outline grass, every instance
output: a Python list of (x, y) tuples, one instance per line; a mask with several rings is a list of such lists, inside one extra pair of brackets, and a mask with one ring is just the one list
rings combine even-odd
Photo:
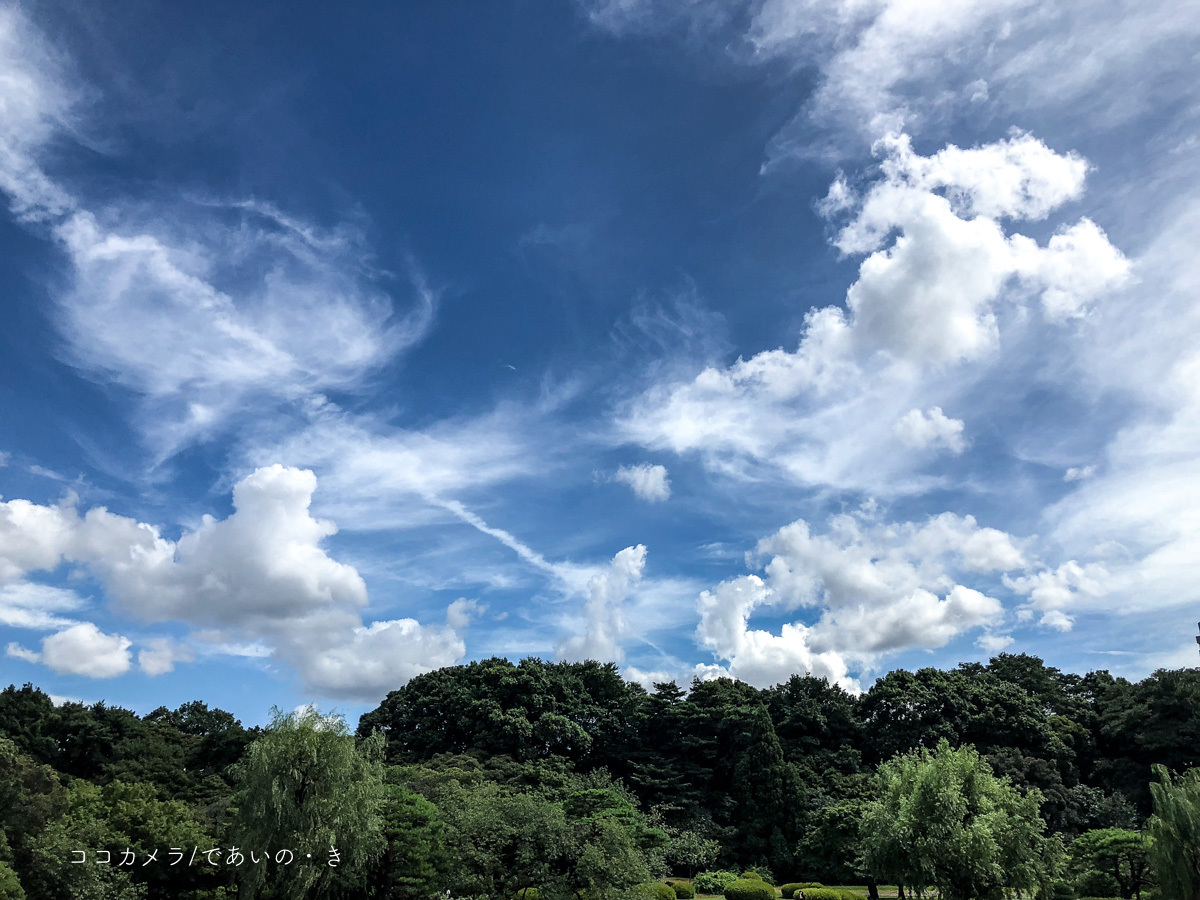
[[(894, 885), (878, 885), (878, 893), (881, 900), (898, 897), (898, 887)], [(826, 885), (826, 887), (851, 891), (862, 894), (864, 898), (868, 896), (868, 887), (864, 885)], [(706, 894), (696, 893), (697, 900), (721, 900), (722, 894)], [(692, 884), (691, 879), (671, 877), (663, 880), (682, 882)], [(926, 891), (926, 898), (936, 897), (936, 892)], [(779, 897), (779, 891), (777, 887), (775, 892)]]

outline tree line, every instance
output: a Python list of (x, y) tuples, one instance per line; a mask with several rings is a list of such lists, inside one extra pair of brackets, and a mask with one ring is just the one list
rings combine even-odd
[[(230, 714), (196, 702), (142, 716), (107, 705), (55, 704), (32, 684), (0, 690), (0, 898), (327, 897), (427, 898), (436, 894), (496, 900), (613, 899), (647, 891), (666, 875), (717, 885), (748, 869), (794, 883), (894, 885), (917, 895), (932, 887), (946, 900), (994, 897), (1008, 888), (1057, 900), (1081, 896), (1200, 900), (1200, 670), (1162, 670), (1136, 683), (1104, 673), (1066, 674), (1029, 655), (1000, 654), (987, 664), (888, 673), (859, 697), (819, 678), (797, 675), (765, 691), (728, 679), (643, 687), (624, 680), (613, 664), (490, 659), (422, 674), (389, 695), (351, 731), (342, 720), (309, 711), (278, 715), (267, 729), (246, 729)], [(219, 865), (167, 865), (163, 858), (136, 868), (71, 862), (80, 849), (149, 854), (156, 848), (219, 849)], [(298, 858), (291, 864), (248, 863), (248, 851), (275, 852), (285, 847)]]

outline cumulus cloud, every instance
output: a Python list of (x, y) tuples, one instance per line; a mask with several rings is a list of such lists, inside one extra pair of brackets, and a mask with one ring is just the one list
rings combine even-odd
[(1073, 629), (1074, 618), (1067, 610), (1083, 601), (1100, 598), (1110, 591), (1111, 578), (1104, 566), (1096, 563), (1082, 565), (1073, 559), (1052, 570), (1047, 569), (1015, 577), (1006, 576), (1004, 582), (1009, 588), (1028, 597), (1027, 614), (1040, 613), (1039, 624), (1064, 632)]
[(487, 606), (474, 599), (461, 598), (452, 602), (447, 609), (446, 618), (447, 626), (457, 631), (463, 629), (487, 610)]
[(955, 453), (961, 453), (965, 447), (963, 435), (964, 424), (962, 420), (952, 419), (946, 416), (940, 407), (934, 407), (927, 412), (916, 409), (910, 410), (897, 422), (894, 430), (898, 439), (907, 446), (919, 449), (938, 447), (944, 447)]
[(1070, 467), (1064, 472), (1063, 480), (1067, 482), (1080, 481), (1092, 477), (1096, 472), (1096, 465), (1089, 465), (1081, 467)]
[(152, 638), (144, 642), (138, 654), (138, 666), (146, 675), (155, 676), (168, 673), (174, 670), (176, 663), (193, 661), (195, 657), (190, 648), (169, 638)]
[[(699, 596), (698, 642), (727, 663), (730, 674), (762, 687), (787, 678), (793, 672), (810, 672), (852, 687), (851, 668), (867, 665), (886, 653), (915, 647), (938, 648), (969, 630), (994, 627), (1005, 619), (1001, 601), (959, 581), (966, 576), (1025, 570), (1028, 565), (1016, 540), (1002, 531), (980, 527), (973, 518), (944, 513), (921, 523), (878, 524), (864, 514), (834, 516), (826, 534), (814, 534), (806, 521), (800, 519), (759, 542), (756, 553), (766, 576), (746, 575), (725, 582)], [(749, 620), (757, 610), (774, 610), (774, 615), (804, 608), (818, 610), (815, 622), (785, 622), (778, 633), (752, 628)]]
[(844, 222), (834, 242), (846, 254), (867, 254), (846, 296), (846, 309), (827, 307), (808, 311), (797, 349), (766, 351), (724, 367), (710, 366), (690, 381), (671, 381), (654, 386), (624, 408), (617, 424), (628, 440), (655, 449), (699, 453), (712, 468), (728, 471), (747, 465), (768, 465), (803, 483), (884, 492), (924, 489), (929, 483), (913, 476), (923, 464), (917, 456), (883, 452), (898, 438), (915, 447), (939, 444), (959, 453), (964, 445), (960, 425), (924, 399), (937, 392), (952, 397), (998, 362), (1003, 320), (1020, 329), (1022, 303), (1037, 296), (1048, 324), (1084, 314), (1103, 292), (1118, 287), (1128, 277), (1129, 263), (1087, 219), (1058, 232), (1043, 246), (1023, 235), (1006, 233), (1006, 222), (1039, 219), (1081, 193), (1088, 164), (1076, 155), (1057, 153), (1030, 135), (1018, 133), (1007, 139), (973, 148), (948, 147), (927, 157), (915, 152), (907, 135), (892, 135), (877, 143), (881, 176), (856, 195), (838, 178), (833, 187)]
[(621, 466), (614, 476), (616, 480), (628, 484), (637, 497), (648, 502), (662, 502), (670, 497), (670, 482), (667, 476), (667, 470), (664, 466), (643, 463), (632, 466)]
[(130, 668), (132, 659), (129, 649), (132, 643), (129, 639), (121, 635), (103, 633), (94, 623), (80, 623), (43, 639), (40, 662), (61, 673), (82, 675), (93, 678), (111, 678), (125, 673)]
[(63, 508), (38, 505), (22, 499), (0, 502), (0, 582), (15, 581), (29, 571), (53, 569), (57, 564), (68, 546), (72, 526), (69, 512)]
[(307, 629), (303, 637), (285, 650), (298, 666), (303, 666), (306, 683), (327, 693), (368, 701), (377, 699), (402, 685), (416, 675), (458, 662), (465, 654), (465, 644), (452, 627), (423, 626), (414, 619), (406, 618), (353, 626), (347, 639), (339, 630), (332, 641), (324, 637), (320, 629)]
[(624, 606), (631, 593), (641, 582), (646, 560), (646, 547), (640, 544), (623, 549), (615, 555), (607, 569), (593, 576), (587, 586), (588, 597), (584, 609), (584, 630), (560, 643), (557, 649), (558, 658), (577, 660), (591, 659), (621, 662), (624, 658), (623, 640), (628, 630)]
[[(456, 661), (465, 649), (455, 629), (479, 609), (462, 600), (447, 610), (447, 626), (425, 626), (410, 618), (363, 624), (362, 611), (368, 601), (365, 584), (355, 568), (332, 559), (320, 544), (337, 531), (332, 522), (313, 518), (308, 511), (318, 482), (311, 471), (274, 465), (258, 469), (238, 482), (233, 491), (234, 512), (222, 521), (208, 516), (176, 541), (165, 539), (158, 528), (98, 507), (81, 514), (69, 503), (51, 507), (15, 500), (1, 506), (0, 523), (14, 538), (4, 543), (4, 572), (10, 579), (65, 563), (86, 569), (101, 580), (115, 603), (142, 620), (182, 622), (197, 629), (195, 638), (213, 646), (263, 641), (279, 658), (295, 667), (310, 688), (342, 696), (373, 699), (386, 684), (395, 688), (416, 673)], [(92, 624), (80, 622), (47, 639), (39, 658), (46, 664), (63, 671), (122, 673), (130, 667), (129, 639), (101, 634)], [(28, 627), (54, 627), (70, 622), (51, 613), (79, 607), (71, 593), (20, 582), (8, 585), (0, 597), (0, 615)], [(161, 674), (195, 655), (190, 645), (155, 637), (139, 650), (139, 665), (148, 675)], [(69, 670), (71, 649), (81, 649), (81, 668)]]

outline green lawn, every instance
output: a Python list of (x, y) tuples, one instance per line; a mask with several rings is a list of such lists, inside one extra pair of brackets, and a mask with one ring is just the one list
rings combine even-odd
[[(880, 899), (889, 898), (895, 898), (899, 895), (897, 885), (878, 885), (878, 891)], [(868, 896), (868, 888), (863, 885), (826, 885), (826, 887), (852, 891), (859, 893), (866, 897)], [(720, 900), (723, 895), (697, 894), (697, 900)], [(678, 878), (669, 878), (663, 880), (691, 883), (690, 879)], [(936, 898), (936, 891), (926, 891), (927, 900), (931, 897)], [(775, 890), (778, 896), (778, 889)]]

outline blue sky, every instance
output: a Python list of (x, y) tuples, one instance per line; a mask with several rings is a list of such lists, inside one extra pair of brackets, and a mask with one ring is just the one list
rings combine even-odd
[(610, 659), (640, 682), (731, 674), (762, 687), (807, 670), (860, 690), (885, 671), (1028, 651), (1070, 671), (1106, 668), (1133, 677), (1195, 662), (1196, 561), (1200, 556), (1200, 350), (1198, 8), (1189, 3), (861, 0), (591, 0), (511, 3), (170, 5), (6, 4), (0, 12), (0, 303), (0, 681), (32, 681), (57, 696), (149, 709), (199, 698), (261, 723), (270, 706), (315, 702), (357, 715), (419, 671), (491, 655)]

